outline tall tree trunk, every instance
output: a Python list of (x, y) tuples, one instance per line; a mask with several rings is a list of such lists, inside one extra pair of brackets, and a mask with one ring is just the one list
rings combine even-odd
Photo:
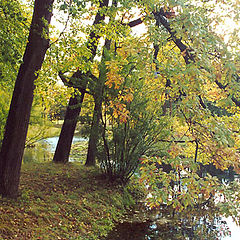
[(7, 197), (13, 198), (17, 196), (20, 176), (20, 172), (25, 143), (33, 98), (34, 85), (34, 81), (37, 77), (37, 71), (41, 68), (44, 57), (49, 45), (48, 32), (48, 28), (52, 15), (52, 9), (54, 0), (35, 0), (34, 7), (34, 11), (27, 44), (23, 59), (23, 62), (20, 67), (16, 81), (8, 117), (6, 124), (4, 137), (0, 154), (0, 194)]
[(103, 53), (102, 62), (101, 64), (98, 82), (96, 84), (96, 88), (94, 92), (94, 100), (95, 104), (92, 123), (91, 128), (89, 139), (88, 150), (87, 157), (85, 165), (88, 166), (93, 166), (97, 163), (96, 162), (97, 145), (99, 138), (99, 136), (101, 132), (100, 121), (102, 114), (102, 106), (104, 90), (104, 86), (106, 78), (106, 69), (105, 62), (108, 60), (105, 53), (106, 50), (110, 50), (111, 40), (107, 39), (106, 38)]
[[(56, 162), (66, 163), (68, 160), (75, 129), (77, 123), (77, 118), (81, 111), (81, 106), (84, 96), (83, 92), (81, 95), (82, 96), (76, 104), (80, 106), (74, 113), (72, 116), (69, 112), (70, 107), (71, 108), (70, 104), (77, 101), (78, 100), (74, 98), (76, 97), (71, 97), (69, 102), (69, 106), (67, 108), (66, 114), (63, 125), (61, 131), (57, 146), (54, 156), (53, 161)], [(86, 61), (92, 61), (94, 58), (96, 54), (97, 47), (100, 37), (98, 33), (94, 30), (89, 34), (88, 48), (91, 52), (91, 56), (88, 60), (87, 58)], [(105, 16), (105, 14), (101, 13), (101, 11), (103, 7), (107, 7), (109, 3), (109, 0), (102, 0), (104, 1), (100, 1), (100, 9), (96, 15), (95, 19), (93, 23), (93, 26), (99, 24), (104, 20)], [(77, 73), (80, 70), (76, 71), (73, 75)], [(78, 81), (82, 81), (81, 77)], [(75, 118), (76, 122), (74, 122), (73, 118)], [(87, 82), (86, 85), (87, 87)], [(78, 114), (77, 112), (78, 109)]]
[[(94, 166), (96, 163), (97, 145), (101, 131), (101, 127), (99, 126), (100, 120), (102, 113), (102, 105), (104, 90), (104, 86), (106, 78), (106, 65), (105, 67), (106, 56), (105, 52), (106, 50), (110, 50), (111, 40), (107, 39), (106, 39), (104, 44), (102, 60), (98, 81), (96, 83), (96, 87), (94, 93), (94, 99), (95, 105), (93, 114), (93, 118), (90, 133), (88, 147), (87, 158), (85, 164), (87, 166)], [(117, 1), (113, 0), (112, 5), (116, 7), (117, 7)]]

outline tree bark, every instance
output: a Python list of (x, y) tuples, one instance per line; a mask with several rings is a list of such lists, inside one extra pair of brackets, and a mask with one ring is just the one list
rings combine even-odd
[[(83, 101), (84, 97), (84, 93), (82, 91), (80, 99), (75, 97), (75, 96), (70, 98), (69, 105), (67, 108), (66, 114), (63, 125), (61, 131), (57, 146), (54, 156), (53, 161), (55, 162), (64, 163), (68, 162), (71, 146), (77, 122), (77, 118), (81, 111), (81, 105)], [(88, 48), (91, 52), (91, 56), (88, 60), (87, 58), (86, 61), (92, 61), (96, 55), (97, 47), (100, 38), (99, 34), (95, 31), (94, 30), (89, 34)], [(100, 9), (96, 15), (95, 19), (93, 23), (93, 26), (99, 24), (104, 20), (106, 14), (102, 14), (100, 10), (104, 7), (107, 7), (109, 3), (109, 0), (102, 0), (104, 1), (100, 1)], [(76, 105), (79, 105), (79, 108), (74, 111), (70, 111), (72, 102)], [(79, 70), (72, 75), (77, 74)], [(79, 82), (83, 79), (79, 78)], [(72, 87), (78, 88), (78, 86), (74, 86)], [(87, 85), (87, 81), (85, 87), (85, 89)], [(86, 77), (86, 75), (90, 73), (88, 73), (84, 76)]]
[(81, 104), (83, 101), (84, 97), (84, 93), (80, 94), (82, 95), (76, 94), (75, 96), (71, 97), (67, 109), (64, 121), (59, 138), (59, 139), (54, 156), (53, 161), (56, 162), (66, 163), (68, 160), (71, 148), (72, 141), (78, 118), (79, 114), (81, 111)]
[[(80, 95), (78, 91), (75, 91), (75, 95), (71, 97), (67, 109), (65, 116), (64, 121), (59, 138), (55, 152), (53, 160), (55, 162), (64, 163), (68, 162), (72, 142), (76, 126), (81, 109), (84, 98), (87, 81), (83, 81), (85, 82), (82, 85), (82, 89), (78, 89), (82, 92), (81, 93)], [(72, 75), (76, 78), (80, 77), (83, 75), (78, 71)]]
[(101, 97), (102, 93), (98, 92), (99, 96), (96, 98), (95, 99), (95, 105), (93, 115), (93, 119), (92, 121), (90, 133), (88, 147), (87, 158), (85, 164), (87, 166), (95, 166), (96, 162), (97, 144), (99, 137), (100, 132), (100, 128), (99, 126), (102, 109), (102, 101)]
[(54, 0), (35, 0), (34, 7), (34, 11), (27, 44), (23, 59), (23, 62), (20, 67), (16, 81), (8, 117), (5, 128), (5, 132), (0, 155), (0, 194), (7, 197), (13, 198), (17, 197), (20, 176), (20, 172), (26, 137), (29, 121), (33, 97), (34, 85), (34, 81), (37, 77), (37, 73), (40, 69), (46, 52), (49, 46), (48, 32), (48, 28), (52, 15), (52, 8)]

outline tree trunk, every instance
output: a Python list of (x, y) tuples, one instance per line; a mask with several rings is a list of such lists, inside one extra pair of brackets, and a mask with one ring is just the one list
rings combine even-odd
[(85, 93), (86, 92), (82, 92), (81, 95), (77, 94), (76, 95), (71, 97), (69, 103), (64, 120), (63, 127), (62, 125), (61, 131), (58, 142), (55, 152), (53, 160), (55, 162), (59, 162), (64, 163), (68, 162), (72, 142), (76, 126), (78, 119), (78, 117), (81, 111), (81, 108)]
[(48, 28), (52, 15), (52, 8), (54, 0), (35, 0), (34, 7), (34, 11), (27, 44), (23, 59), (23, 62), (20, 67), (16, 81), (8, 117), (5, 128), (5, 132), (0, 155), (0, 194), (4, 196), (12, 198), (17, 197), (20, 176), (20, 172), (26, 137), (29, 121), (33, 97), (34, 85), (34, 81), (37, 77), (37, 73), (40, 69), (46, 52), (49, 46), (48, 32)]
[(101, 64), (98, 82), (96, 84), (96, 88), (94, 93), (95, 97), (94, 98), (95, 104), (92, 123), (91, 128), (89, 139), (88, 149), (87, 158), (85, 164), (87, 166), (93, 166), (97, 163), (96, 162), (97, 145), (99, 138), (99, 136), (101, 132), (100, 121), (102, 113), (102, 105), (104, 90), (104, 86), (106, 78), (106, 68), (105, 63), (108, 59), (109, 60), (104, 52), (105, 51), (110, 49), (111, 40), (107, 39), (106, 38), (103, 53), (102, 62)]
[(101, 98), (100, 98), (102, 94), (99, 91), (99, 96), (96, 100), (95, 98), (95, 105), (94, 110), (92, 123), (90, 133), (88, 147), (87, 158), (85, 164), (87, 166), (95, 166), (96, 162), (97, 144), (99, 137), (100, 132), (100, 128), (99, 126), (102, 109), (102, 102)]

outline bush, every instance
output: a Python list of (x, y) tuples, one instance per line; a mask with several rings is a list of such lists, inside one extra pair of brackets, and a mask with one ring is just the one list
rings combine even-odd
[(102, 138), (98, 146), (98, 158), (100, 162), (100, 166), (105, 175), (112, 181), (119, 181), (125, 184), (135, 172), (140, 162), (141, 157), (149, 152), (154, 152), (154, 147), (157, 142), (157, 139), (164, 134), (163, 128), (165, 128), (166, 124), (163, 119), (159, 118), (157, 119), (148, 111), (146, 111), (147, 102), (136, 96), (132, 102), (127, 107), (129, 112), (129, 116), (125, 122), (121, 122), (119, 118), (112, 118), (111, 124), (109, 124), (103, 128)]

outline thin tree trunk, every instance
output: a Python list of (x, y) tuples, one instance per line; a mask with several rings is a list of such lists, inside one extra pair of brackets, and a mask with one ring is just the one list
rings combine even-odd
[(105, 64), (106, 58), (106, 54), (104, 54), (104, 51), (110, 49), (111, 40), (107, 39), (106, 38), (103, 52), (103, 56), (100, 71), (98, 82), (96, 84), (96, 88), (94, 94), (94, 98), (95, 104), (92, 123), (91, 128), (89, 139), (88, 149), (87, 158), (85, 164), (87, 166), (93, 166), (97, 163), (96, 162), (97, 144), (98, 142), (101, 129), (100, 124), (100, 120), (102, 113), (102, 105), (104, 90), (104, 86), (106, 78), (106, 68)]
[(88, 147), (87, 158), (85, 164), (87, 166), (94, 166), (96, 163), (97, 144), (99, 138), (100, 130), (99, 124), (102, 110), (102, 102), (101, 97), (102, 93), (98, 92), (99, 96), (96, 100), (95, 98), (95, 105), (93, 114), (93, 118), (90, 133)]
[[(101, 129), (101, 127), (99, 126), (102, 113), (102, 105), (104, 90), (104, 86), (106, 78), (106, 69), (105, 62), (107, 59), (105, 52), (106, 50), (110, 50), (111, 40), (107, 39), (106, 38), (103, 50), (102, 61), (100, 69), (99, 78), (97, 82), (96, 83), (96, 87), (94, 93), (94, 99), (95, 105), (93, 114), (93, 118), (91, 128), (89, 139), (87, 158), (85, 164), (87, 166), (95, 166), (96, 162), (97, 146)], [(117, 1), (113, 0), (112, 4), (116, 7), (117, 5)]]
[(49, 46), (48, 32), (48, 28), (52, 15), (52, 8), (54, 0), (35, 0), (34, 7), (34, 11), (27, 44), (23, 59), (23, 63), (20, 67), (16, 81), (8, 117), (5, 128), (5, 132), (0, 155), (0, 194), (4, 196), (12, 198), (17, 197), (20, 176), (20, 172), (25, 143), (33, 98), (34, 85), (34, 81), (37, 77), (37, 73), (40, 69), (46, 52)]
[[(95, 166), (96, 162), (97, 146), (101, 129), (99, 125), (102, 112), (102, 105), (104, 90), (104, 86), (106, 78), (106, 68), (105, 64), (106, 58), (105, 50), (110, 50), (111, 40), (107, 39), (106, 39), (104, 44), (102, 60), (98, 81), (96, 83), (96, 87), (94, 93), (94, 99), (95, 105), (93, 114), (93, 118), (91, 128), (89, 139), (87, 158), (85, 164), (87, 166)], [(116, 7), (117, 5), (117, 1), (113, 0), (112, 4)]]

